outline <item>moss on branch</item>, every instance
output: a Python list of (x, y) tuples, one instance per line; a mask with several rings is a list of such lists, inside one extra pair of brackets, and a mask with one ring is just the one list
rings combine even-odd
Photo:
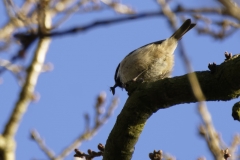
[[(187, 75), (177, 76), (179, 77), (168, 78), (152, 83), (145, 83), (134, 85), (132, 83), (128, 89), (130, 95), (125, 104), (122, 111), (118, 116), (116, 123), (109, 136), (107, 141), (103, 160), (130, 160), (134, 151), (134, 147), (143, 129), (146, 122), (154, 112), (156, 112), (160, 109), (171, 107), (178, 104), (191, 103), (195, 103), (197, 101), (192, 92)], [(236, 55), (219, 65), (216, 65), (216, 69), (214, 73), (207, 71), (201, 71), (195, 72), (207, 101), (225, 101), (237, 98), (240, 94), (240, 55)]]

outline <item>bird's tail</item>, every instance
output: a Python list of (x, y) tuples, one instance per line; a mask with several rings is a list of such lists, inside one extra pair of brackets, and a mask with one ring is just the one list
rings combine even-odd
[(190, 22), (192, 21), (189, 19), (187, 19), (177, 31), (175, 31), (171, 37), (173, 37), (177, 40), (180, 40), (185, 33), (186, 33), (193, 28), (196, 24)]

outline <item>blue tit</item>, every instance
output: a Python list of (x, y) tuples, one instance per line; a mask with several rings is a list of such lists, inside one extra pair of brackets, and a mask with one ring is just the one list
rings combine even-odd
[(190, 19), (187, 19), (175, 33), (167, 39), (154, 42), (150, 43), (139, 48), (129, 53), (119, 64), (116, 70), (114, 78), (116, 84), (110, 88), (114, 96), (115, 92), (115, 88), (118, 87), (125, 88), (126, 83), (130, 81), (141, 79), (145, 82), (153, 82), (167, 77), (171, 74), (174, 64), (174, 56), (173, 54), (177, 46), (178, 42), (182, 37), (186, 33), (193, 28), (196, 24), (192, 23)]

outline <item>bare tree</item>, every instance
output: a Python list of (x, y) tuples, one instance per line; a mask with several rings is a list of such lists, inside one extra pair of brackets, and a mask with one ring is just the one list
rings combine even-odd
[[(0, 136), (0, 159), (5, 160), (14, 160), (16, 143), (14, 138), (18, 130), (20, 122), (28, 107), (30, 102), (37, 98), (34, 92), (40, 73), (51, 69), (51, 65), (44, 64), (46, 55), (52, 38), (84, 32), (99, 26), (119, 23), (148, 17), (161, 16), (167, 19), (172, 31), (176, 30), (178, 19), (184, 20), (186, 15), (198, 22), (204, 25), (195, 27), (200, 35), (207, 35), (214, 38), (223, 40), (233, 34), (237, 32), (240, 27), (240, 8), (237, 2), (229, 0), (220, 0), (216, 1), (219, 5), (215, 6), (192, 8), (188, 8), (181, 4), (177, 4), (175, 8), (169, 7), (169, 1), (161, 0), (156, 1), (161, 9), (160, 11), (156, 11), (141, 13), (136, 12), (133, 8), (121, 3), (117, 1), (105, 0), (56, 0), (52, 1), (48, 0), (25, 0), (22, 6), (18, 6), (11, 0), (4, 0), (5, 9), (8, 16), (8, 21), (0, 30), (1, 52), (15, 45), (15, 40), (19, 41), (18, 50), (8, 59), (0, 59), (0, 74), (7, 72), (11, 72), (22, 85), (20, 93), (13, 110)], [(211, 121), (211, 117), (207, 110), (204, 101), (225, 101), (239, 97), (240, 79), (238, 67), (240, 67), (239, 55), (232, 56), (229, 52), (225, 54), (226, 59), (222, 64), (218, 65), (214, 63), (209, 65), (210, 71), (204, 71), (194, 72), (192, 71), (190, 62), (185, 52), (184, 44), (180, 42), (180, 47), (181, 57), (185, 64), (186, 70), (191, 73), (178, 77), (168, 78), (152, 83), (142, 83), (130, 82), (127, 89), (129, 97), (122, 111), (118, 117), (117, 122), (109, 135), (105, 147), (101, 144), (98, 145), (99, 152), (95, 152), (91, 150), (86, 154), (76, 149), (75, 157), (84, 157), (89, 160), (102, 155), (104, 160), (112, 159), (127, 160), (132, 158), (134, 147), (149, 117), (160, 109), (171, 107), (177, 104), (194, 102), (198, 102), (200, 114), (204, 123), (199, 127), (199, 133), (204, 137), (213, 156), (217, 160), (237, 157), (234, 152), (239, 144), (239, 136), (234, 138), (231, 146), (224, 150), (222, 148), (223, 141), (219, 137)], [(80, 135), (74, 142), (64, 149), (60, 154), (56, 155), (49, 149), (43, 141), (37, 131), (32, 131), (31, 135), (44, 153), (52, 160), (62, 160), (85, 140), (93, 136), (97, 131), (106, 121), (109, 118), (117, 104), (117, 99), (114, 98), (108, 108), (106, 113), (102, 113), (101, 110), (105, 101), (105, 94), (100, 94), (97, 98), (95, 109), (94, 126), (89, 126), (90, 116), (86, 113), (85, 120), (86, 125), (84, 133)], [(120, 14), (125, 14), (125, 16), (102, 20), (85, 25), (81, 25), (62, 30), (58, 27), (65, 23), (68, 18), (77, 13), (85, 13), (107, 9), (111, 9)], [(21, 66), (18, 61), (29, 55), (29, 48), (34, 45), (34, 41), (38, 43), (35, 47), (34, 56), (29, 66), (26, 69), (24, 62)], [(161, 151), (155, 151), (149, 154), (149, 159), (167, 159), (166, 155)], [(220, 20), (213, 19), (211, 15), (218, 16)], [(52, 20), (55, 17), (61, 17), (53, 23)], [(212, 30), (210, 26), (216, 26), (218, 30)], [(233, 114), (238, 115), (238, 107)], [(239, 119), (236, 115), (234, 118)]]

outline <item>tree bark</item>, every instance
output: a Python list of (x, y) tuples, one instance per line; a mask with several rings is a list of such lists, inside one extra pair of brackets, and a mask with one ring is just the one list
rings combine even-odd
[[(144, 83), (136, 85), (133, 84), (130, 88), (130, 95), (117, 119), (116, 123), (109, 136), (106, 143), (103, 159), (106, 160), (130, 160), (134, 151), (134, 147), (141, 133), (148, 118), (160, 109), (171, 107), (178, 104), (191, 103), (198, 102), (193, 94), (188, 78), (188, 74), (185, 75), (171, 78), (167, 78), (151, 83)], [(228, 60), (226, 60), (221, 64), (216, 66), (214, 74), (209, 71), (201, 71), (195, 72), (203, 92), (206, 98), (206, 101), (225, 101), (237, 98), (240, 94), (240, 55), (236, 55)]]

